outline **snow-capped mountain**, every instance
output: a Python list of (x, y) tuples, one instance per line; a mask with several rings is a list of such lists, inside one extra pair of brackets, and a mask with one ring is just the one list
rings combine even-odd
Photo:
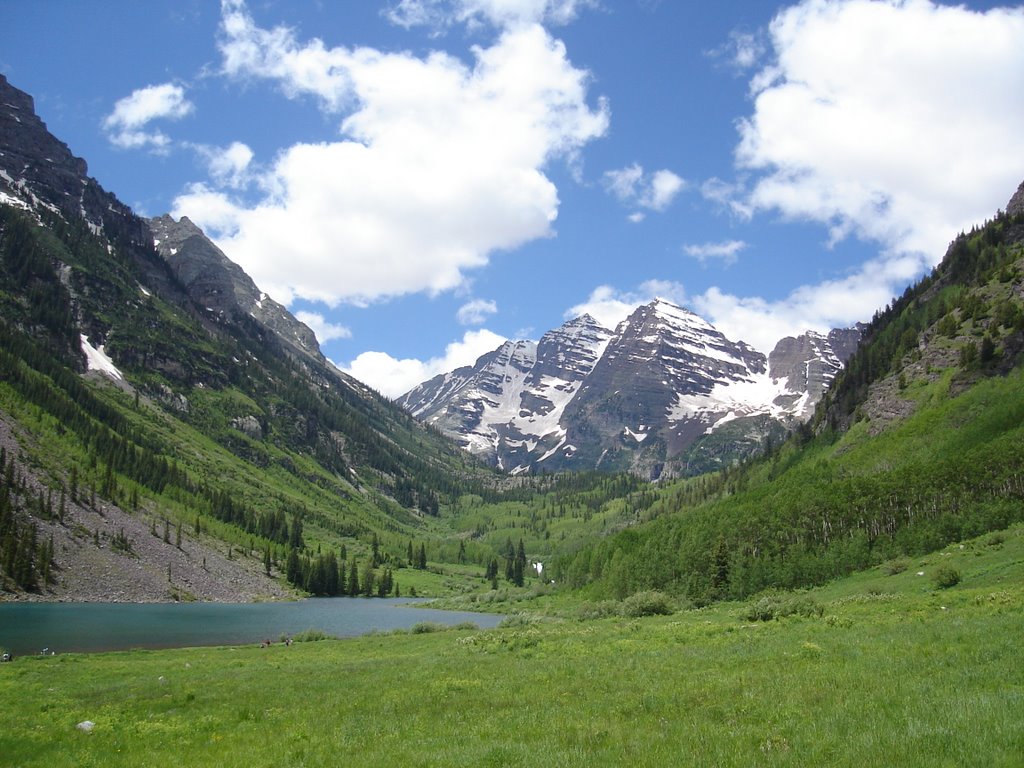
[(860, 338), (857, 328), (783, 339), (768, 358), (742, 341), (731, 341), (707, 321), (687, 310), (660, 299), (638, 308), (612, 332), (585, 314), (544, 335), (539, 342), (511, 340), (473, 365), (435, 378), (416, 387), (398, 401), (415, 416), (459, 441), (466, 449), (512, 472), (563, 468), (626, 470), (653, 477), (708, 469), (707, 452), (713, 453), (712, 466), (757, 448), (765, 437), (805, 420)]
[(577, 394), (581, 385), (602, 355), (612, 335), (588, 315), (583, 315), (544, 335), (540, 341), (510, 341), (478, 359), (474, 366), (461, 368), (427, 381), (400, 398), (399, 403), (419, 419), (431, 424), (458, 441), (473, 453), (489, 458), (503, 468), (512, 469), (518, 466), (517, 456), (525, 460), (539, 448), (564, 435), (560, 422), (565, 407)]

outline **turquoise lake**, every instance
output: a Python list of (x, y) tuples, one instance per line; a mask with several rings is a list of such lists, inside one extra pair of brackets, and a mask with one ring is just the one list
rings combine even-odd
[(451, 625), (470, 621), (481, 628), (495, 627), (503, 617), (498, 615), (451, 611), (411, 606), (418, 601), (407, 599), (320, 598), (296, 601), (237, 604), (210, 603), (146, 604), (103, 603), (0, 603), (0, 646), (16, 655), (39, 654), (46, 648), (50, 652), (89, 652), (151, 648), (258, 644), (266, 638), (274, 642), (308, 629), (317, 629), (334, 636), (345, 637), (411, 627), (420, 622), (435, 622)]

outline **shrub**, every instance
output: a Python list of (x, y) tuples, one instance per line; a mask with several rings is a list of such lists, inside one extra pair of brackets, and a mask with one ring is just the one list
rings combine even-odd
[(669, 615), (674, 613), (675, 609), (670, 598), (663, 593), (655, 591), (647, 591), (634, 594), (624, 600), (622, 604), (622, 614), (627, 617), (635, 618), (636, 617), (658, 615)]
[(768, 594), (761, 597), (748, 606), (742, 617), (749, 621), (767, 621), (796, 615), (806, 617), (820, 617), (823, 613), (823, 607), (812, 597), (805, 594)]
[(948, 565), (942, 565), (933, 573), (932, 580), (936, 588), (944, 589), (952, 587), (959, 583), (961, 579), (961, 575), (957, 569)]
[(409, 630), (411, 634), (421, 634), (438, 632), (447, 630), (448, 626), (437, 622), (427, 621), (415, 623)]
[(895, 575), (904, 572), (908, 566), (908, 562), (902, 558), (898, 558), (886, 562), (882, 567), (884, 572), (888, 575)]
[(315, 642), (334, 638), (333, 637), (322, 630), (311, 628), (298, 633), (292, 637), (293, 642)]
[(598, 602), (586, 602), (581, 605), (577, 613), (577, 618), (582, 621), (598, 619), (622, 615), (622, 605), (619, 601), (613, 600), (605, 600)]

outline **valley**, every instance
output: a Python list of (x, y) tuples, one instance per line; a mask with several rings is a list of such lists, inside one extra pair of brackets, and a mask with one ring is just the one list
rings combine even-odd
[[(1018, 660), (1024, 595), (1024, 182), (991, 217), (954, 236), (941, 260), (907, 278), (904, 291), (853, 325), (784, 335), (749, 325), (768, 351), (724, 332), (676, 298), (636, 294), (616, 324), (577, 310), (535, 340), (529, 317), (514, 338), (467, 330), (463, 340), (505, 338), (467, 366), (413, 365), (425, 380), (392, 400), (330, 360), (317, 336), (352, 333), (311, 311), (309, 294), (274, 300), (233, 258), (234, 235), (214, 238), (186, 215), (139, 215), (89, 175), (89, 166), (45, 126), (31, 96), (0, 75), (0, 603), (70, 603), (102, 617), (137, 609), (143, 616), (221, 616), (302, 614), (313, 625), (280, 631), (296, 643), (262, 642), (225, 631), (212, 647), (192, 647), (195, 633), (148, 650), (85, 644), (54, 656), (22, 652), (0, 666), (0, 766), (189, 765), (700, 765), (1013, 766), (1024, 752), (1024, 677)], [(429, 609), (468, 612), (452, 622), (418, 608), (424, 619), (338, 630), (316, 611), (381, 614), (395, 598), (430, 597)], [(63, 606), (12, 605), (4, 616), (60, 616)], [(631, 225), (659, 211), (654, 197), (637, 194)], [(498, 311), (468, 297), (460, 323)], [(219, 179), (241, 194), (246, 161)], [(605, 191), (629, 198), (628, 179), (611, 175)], [(244, 2), (222, 10), (244, 28)], [(352, 306), (390, 300), (353, 292)], [(355, 238), (330, 256), (346, 265)], [(284, 27), (258, 40), (290, 40)], [(662, 174), (675, 195), (687, 185)], [(360, 157), (370, 140), (346, 148)]]

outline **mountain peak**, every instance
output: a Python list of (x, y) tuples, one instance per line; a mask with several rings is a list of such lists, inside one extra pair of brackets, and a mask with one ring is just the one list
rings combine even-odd
[(287, 309), (264, 294), (242, 268), (233, 262), (207, 237), (203, 231), (184, 215), (177, 222), (168, 213), (148, 220), (157, 250), (196, 303), (216, 313), (237, 313), (250, 316), (278, 337), (293, 357), (310, 360), (322, 365), (326, 362), (321, 352), (314, 333), (305, 325), (296, 319)]
[[(729, 340), (703, 317), (660, 297), (637, 308), (611, 332), (585, 313), (544, 334), (539, 343), (507, 342), (472, 365), (437, 377), (411, 390), (399, 402), (418, 418), (424, 419), (477, 454), (512, 472), (540, 469), (587, 469), (628, 470), (651, 477), (686, 472), (688, 450), (723, 424), (734, 422), (730, 434), (739, 434), (745, 451), (757, 448), (765, 430), (783, 431), (780, 423), (805, 418), (821, 394), (818, 385), (841, 365), (830, 345), (831, 335), (806, 335), (794, 340), (777, 356), (792, 381), (768, 375), (766, 357), (743, 342)], [(704, 464), (724, 461), (721, 446)], [(794, 387), (800, 383), (813, 385), (814, 392)], [(809, 372), (811, 376), (797, 377), (796, 370)]]

